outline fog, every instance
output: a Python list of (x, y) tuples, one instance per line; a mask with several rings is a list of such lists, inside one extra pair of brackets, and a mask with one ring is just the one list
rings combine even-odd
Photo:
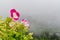
[(14, 8), (20, 12), (21, 14), (20, 20), (23, 18), (27, 18), (30, 22), (31, 27), (30, 31), (32, 31), (36, 33), (37, 34), (43, 31), (56, 32), (58, 32), (59, 34), (60, 30), (60, 0), (0, 0), (0, 16), (4, 16), (2, 17), (4, 18), (8, 16), (10, 16), (9, 11), (10, 9)]

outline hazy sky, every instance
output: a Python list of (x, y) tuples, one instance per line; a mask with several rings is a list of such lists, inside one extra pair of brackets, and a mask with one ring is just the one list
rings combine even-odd
[(9, 16), (9, 10), (13, 8), (17, 9), (21, 14), (21, 18), (27, 18), (31, 23), (31, 31), (37, 32), (37, 33), (41, 31), (42, 30), (46, 30), (51, 31), (52, 30), (56, 32), (60, 32), (59, 29), (60, 31), (60, 0), (0, 0), (0, 16), (3, 16), (4, 19), (5, 17)]

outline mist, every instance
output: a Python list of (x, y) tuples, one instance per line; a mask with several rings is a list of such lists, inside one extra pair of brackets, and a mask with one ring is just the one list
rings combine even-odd
[(31, 28), (30, 31), (32, 31), (36, 33), (37, 34), (43, 31), (56, 32), (58, 32), (59, 34), (60, 30), (60, 0), (0, 0), (0, 16), (2, 16), (4, 18), (10, 16), (9, 11), (10, 9), (14, 8), (19, 11), (21, 15), (20, 20), (24, 18), (27, 18), (30, 22), (31, 27), (29, 28)]

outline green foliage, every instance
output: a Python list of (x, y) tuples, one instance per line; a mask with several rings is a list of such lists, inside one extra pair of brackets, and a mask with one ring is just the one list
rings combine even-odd
[(6, 17), (8, 18), (2, 20), (0, 16), (0, 40), (32, 40), (33, 39), (32, 35), (34, 34), (32, 33), (25, 34), (28, 32), (28, 29), (29, 31), (28, 27), (24, 26), (21, 22), (14, 22), (10, 17)]

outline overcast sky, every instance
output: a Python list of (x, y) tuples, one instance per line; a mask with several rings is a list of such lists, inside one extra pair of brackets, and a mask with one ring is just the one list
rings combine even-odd
[(53, 30), (55, 32), (60, 32), (59, 29), (60, 31), (60, 0), (0, 0), (0, 16), (3, 16), (4, 19), (5, 17), (9, 16), (9, 10), (13, 8), (14, 8), (20, 12), (21, 14), (21, 18), (26, 18), (31, 22), (30, 26), (31, 24), (31, 31), (37, 32), (38, 33), (42, 30), (49, 30), (49, 31)]

